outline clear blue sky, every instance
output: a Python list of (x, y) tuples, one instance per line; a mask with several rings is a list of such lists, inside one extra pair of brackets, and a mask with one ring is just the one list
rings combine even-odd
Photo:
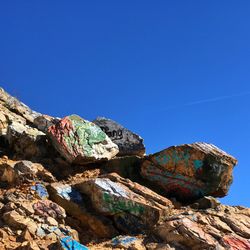
[(101, 115), (114, 119), (144, 137), (148, 154), (172, 145), (202, 141), (213, 143), (238, 158), (239, 162), (234, 171), (234, 181), (228, 196), (223, 199), (223, 203), (250, 206), (249, 192), (250, 188), (250, 25), (250, 1), (223, 0), (219, 1), (183, 1), (141, 1), (51, 1), (1, 0), (0, 5), (0, 85), (34, 109), (43, 113), (60, 117), (75, 113), (89, 120)]

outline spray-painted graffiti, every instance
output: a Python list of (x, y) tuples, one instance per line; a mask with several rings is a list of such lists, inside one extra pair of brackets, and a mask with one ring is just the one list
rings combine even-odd
[(161, 153), (155, 156), (154, 158), (158, 164), (163, 165), (165, 165), (169, 163), (173, 164), (173, 166), (174, 166), (181, 163), (182, 162), (184, 162), (185, 166), (188, 167), (193, 167), (195, 170), (196, 171), (200, 169), (203, 165), (203, 161), (198, 159), (192, 160), (190, 161), (191, 156), (188, 148), (183, 151), (181, 151), (173, 150), (165, 153)]
[(106, 192), (103, 195), (103, 200), (111, 213), (118, 213), (123, 211), (128, 212), (135, 215), (139, 215), (143, 213), (144, 211), (144, 207), (130, 200), (125, 199), (122, 197), (117, 196), (113, 196)]
[(201, 197), (205, 195), (206, 195), (207, 191), (205, 186), (204, 183), (195, 180), (187, 176), (184, 176), (180, 174), (176, 173), (168, 172), (170, 171), (160, 169), (151, 164), (148, 164), (143, 166), (142, 171), (142, 175), (149, 180), (155, 182), (162, 187), (165, 191), (170, 192), (174, 191), (178, 196), (178, 194), (180, 195), (184, 198), (188, 198)]
[(100, 127), (103, 131), (104, 132), (113, 140), (119, 140), (123, 138), (123, 131), (121, 129), (115, 130), (110, 131), (108, 127)]
[(188, 166), (188, 163), (190, 158), (190, 154), (188, 149), (187, 149), (183, 151), (180, 151), (174, 150), (167, 152), (169, 153), (164, 154), (162, 153), (156, 156), (155, 159), (159, 164), (163, 164), (164, 165), (171, 161), (173, 164), (177, 164), (181, 161), (184, 161), (186, 166)]

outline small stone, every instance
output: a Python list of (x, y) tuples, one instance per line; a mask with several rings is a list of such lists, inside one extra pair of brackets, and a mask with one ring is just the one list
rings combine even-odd
[(58, 222), (53, 218), (51, 217), (47, 217), (46, 219), (46, 223), (51, 226), (58, 226)]

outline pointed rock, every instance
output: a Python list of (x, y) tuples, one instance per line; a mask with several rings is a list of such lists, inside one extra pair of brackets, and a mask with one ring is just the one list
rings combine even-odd
[(117, 145), (115, 145), (101, 129), (93, 123), (87, 121), (76, 115), (72, 115), (66, 117), (62, 119), (54, 125), (50, 126), (48, 129), (48, 134), (52, 141), (55, 147), (58, 151), (68, 162), (73, 163), (84, 164), (101, 160), (108, 160), (114, 157), (119, 151)]
[(94, 123), (100, 127), (119, 148), (119, 156), (131, 155), (144, 156), (145, 154), (145, 147), (143, 143), (143, 139), (140, 136), (125, 128), (121, 125), (113, 120), (102, 117), (98, 117), (97, 119), (92, 122)]
[(204, 196), (222, 197), (226, 195), (232, 182), (232, 174), (233, 168), (237, 162), (235, 158), (229, 155), (212, 144), (202, 143), (193, 143), (170, 147), (158, 153), (151, 155), (142, 163), (141, 174), (144, 178), (156, 184), (162, 188), (166, 195), (175, 197), (181, 201), (189, 202), (193, 200), (198, 199)]

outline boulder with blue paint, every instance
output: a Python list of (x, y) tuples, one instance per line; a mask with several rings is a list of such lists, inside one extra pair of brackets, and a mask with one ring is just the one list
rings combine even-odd
[(92, 230), (98, 237), (113, 237), (118, 234), (116, 230), (113, 226), (111, 221), (107, 218), (101, 215), (93, 213), (91, 210), (87, 210), (86, 205), (88, 203), (77, 189), (67, 184), (58, 183), (54, 183), (48, 186), (48, 191), (50, 195), (50, 199), (51, 199), (64, 208), (67, 213), (78, 220), (82, 226), (86, 226)]
[(141, 169), (141, 174), (143, 177), (159, 187), (164, 191), (167, 196), (174, 197), (183, 202), (190, 202), (205, 196), (222, 197), (226, 195), (232, 182), (232, 171), (237, 162), (237, 160), (233, 157), (212, 144), (204, 143), (194, 143), (192, 144), (186, 144), (178, 146), (173, 146), (147, 157), (142, 164)]
[(167, 199), (159, 195), (147, 188), (139, 184), (123, 178), (118, 175), (114, 173), (106, 175), (80, 183), (76, 186), (80, 189), (79, 190), (90, 197), (93, 206), (96, 211), (102, 214), (107, 216), (126, 215), (126, 214), (131, 215), (136, 218), (144, 224), (148, 226), (151, 226), (156, 224), (162, 216), (167, 215), (173, 206), (171, 202)]

